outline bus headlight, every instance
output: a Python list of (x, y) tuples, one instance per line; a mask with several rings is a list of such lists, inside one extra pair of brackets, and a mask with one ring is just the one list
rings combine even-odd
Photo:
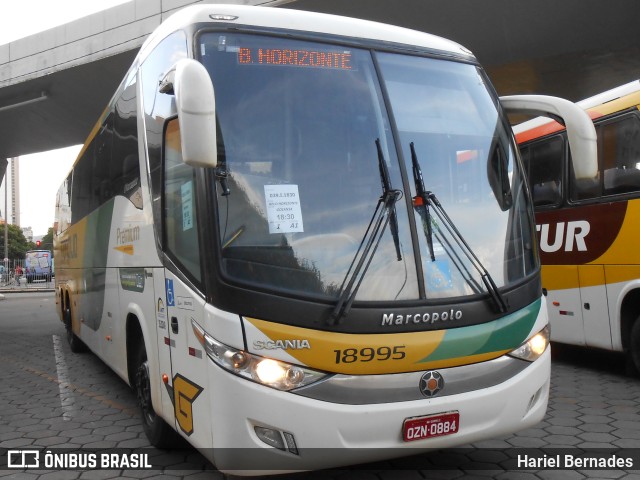
[(532, 362), (538, 359), (545, 351), (549, 345), (550, 333), (549, 326), (547, 325), (540, 331), (519, 347), (509, 353), (510, 356)]
[(196, 322), (192, 320), (193, 331), (209, 357), (212, 361), (224, 369), (234, 374), (253, 381), (279, 390), (288, 391), (316, 382), (328, 376), (328, 374), (277, 360), (259, 356), (226, 345), (218, 341), (206, 333)]

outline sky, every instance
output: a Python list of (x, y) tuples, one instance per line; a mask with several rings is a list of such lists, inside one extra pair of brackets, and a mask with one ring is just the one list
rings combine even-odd
[[(20, 156), (20, 222), (22, 227), (31, 226), (35, 237), (44, 235), (53, 224), (55, 197), (58, 188), (67, 174), (81, 147), (80, 145), (49, 152)], [(114, 6), (125, 3), (129, 0), (0, 0), (0, 45), (40, 32)], [(4, 214), (4, 195), (0, 200), (0, 209)]]

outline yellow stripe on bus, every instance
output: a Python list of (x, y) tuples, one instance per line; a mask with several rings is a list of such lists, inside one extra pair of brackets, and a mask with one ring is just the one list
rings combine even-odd
[(596, 118), (626, 109), (631, 107), (640, 105), (640, 92), (636, 92), (619, 98), (591, 108), (587, 110), (590, 113), (594, 113)]
[(607, 265), (605, 268), (605, 275), (608, 284), (620, 283), (640, 279), (640, 265)]
[[(446, 332), (445, 330), (390, 334), (350, 334), (322, 331), (285, 325), (251, 318), (246, 319), (265, 335), (271, 339), (306, 340), (312, 344), (313, 348), (286, 351), (301, 363), (318, 369), (347, 374), (380, 374), (422, 370), (426, 367), (418, 362), (432, 353), (440, 344)], [(365, 356), (361, 355), (364, 349)]]
[[(591, 262), (593, 264), (614, 265), (631, 264), (640, 264), (640, 248), (638, 248), (640, 233), (640, 229), (637, 221), (640, 217), (640, 200), (637, 199), (628, 201), (624, 220), (621, 228), (617, 236), (608, 249), (598, 258)], [(597, 232), (592, 233), (597, 234)]]
[(624, 220), (617, 236), (611, 243), (609, 247), (600, 257), (585, 265), (542, 265), (542, 287), (548, 290), (559, 290), (580, 288), (632, 281), (640, 278), (640, 250), (638, 246), (639, 231), (636, 219), (640, 218), (640, 200), (636, 199), (628, 201)]
[(278, 349), (284, 350), (301, 364), (317, 369), (337, 373), (357, 375), (398, 373), (459, 366), (494, 359), (518, 347), (531, 333), (539, 313), (541, 302), (537, 300), (529, 306), (493, 321), (462, 327), (428, 331), (420, 331), (385, 334), (352, 334), (321, 331), (249, 318), (244, 318), (265, 337), (255, 337), (256, 332), (251, 329), (247, 330), (249, 347), (261, 354)]
[(543, 265), (541, 271), (542, 287), (548, 290), (558, 290), (578, 288), (577, 267), (573, 265)]
[(608, 285), (627, 282), (640, 279), (640, 265), (588, 265), (584, 266), (566, 265), (547, 265), (542, 267), (542, 287), (548, 290), (561, 290), (583, 288), (595, 286)]

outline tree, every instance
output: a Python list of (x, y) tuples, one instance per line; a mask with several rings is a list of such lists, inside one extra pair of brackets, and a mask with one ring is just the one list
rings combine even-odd
[[(28, 242), (19, 226), (15, 225), (8, 225), (8, 258), (12, 260), (25, 259), (25, 252), (33, 248), (33, 242)], [(5, 247), (4, 224), (0, 229), (0, 255), (4, 259), (5, 251)]]
[(53, 227), (49, 227), (47, 234), (42, 237), (40, 245), (38, 248), (44, 250), (51, 250), (52, 252), (52, 258), (53, 256)]

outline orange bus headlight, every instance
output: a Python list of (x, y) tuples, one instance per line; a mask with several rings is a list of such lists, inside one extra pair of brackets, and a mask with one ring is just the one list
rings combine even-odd
[(548, 325), (516, 349), (509, 353), (510, 356), (532, 362), (538, 359), (545, 351), (549, 345), (550, 337), (550, 331)]
[(192, 320), (192, 325), (195, 335), (204, 348), (209, 358), (215, 363), (224, 369), (234, 374), (260, 384), (280, 390), (287, 391), (311, 384), (328, 376), (329, 374), (277, 360), (263, 357), (228, 346), (216, 340), (204, 331), (196, 322)]

